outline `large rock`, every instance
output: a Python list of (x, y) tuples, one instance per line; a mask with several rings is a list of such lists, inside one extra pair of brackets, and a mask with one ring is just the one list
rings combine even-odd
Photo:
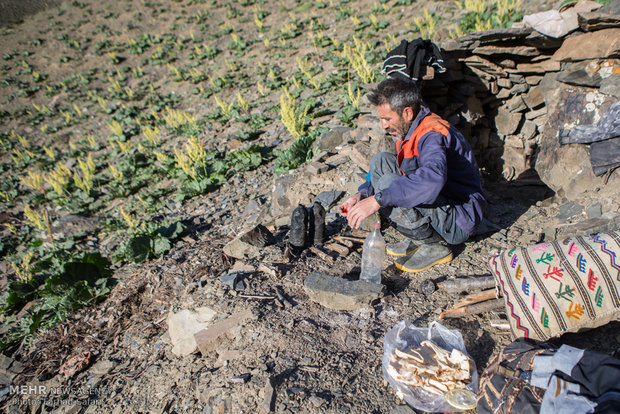
[(310, 274), (305, 280), (304, 287), (310, 299), (328, 308), (339, 310), (352, 310), (371, 306), (371, 303), (383, 296), (384, 289), (382, 285), (358, 280), (352, 281), (318, 272)]
[(556, 61), (575, 61), (591, 59), (601, 59), (616, 56), (620, 53), (620, 28), (613, 28), (584, 34), (566, 39), (561, 47), (554, 54), (552, 59)]
[(272, 192), (271, 213), (272, 217), (277, 217), (286, 212), (292, 211), (293, 208), (296, 207), (299, 202), (301, 195), (297, 192), (290, 191), (299, 180), (299, 176), (298, 172), (294, 171), (275, 178)]
[(502, 135), (509, 135), (513, 134), (517, 131), (519, 126), (522, 119), (522, 113), (517, 113), (511, 112), (507, 109), (500, 107), (497, 115), (495, 119), (496, 128), (498, 133)]
[(558, 135), (561, 128), (568, 129), (578, 125), (595, 123), (613, 102), (613, 98), (608, 96), (597, 93), (588, 88), (566, 85), (558, 82), (546, 81), (546, 90), (545, 99), (548, 111), (547, 121), (543, 127), (540, 139), (540, 148), (535, 168), (543, 182), (558, 194), (570, 201), (584, 197), (604, 201), (603, 205), (607, 205), (620, 195), (620, 175), (612, 174), (606, 184), (604, 177), (596, 177), (592, 171), (588, 145), (575, 144), (569, 145), (560, 145)]
[(598, 233), (606, 231), (616, 231), (620, 230), (620, 213), (609, 212), (601, 217), (591, 218), (579, 222), (572, 225), (558, 228), (556, 231), (555, 237), (559, 239), (563, 239), (576, 236), (581, 236)]
[(321, 152), (323, 151), (334, 152), (336, 147), (343, 145), (343, 138), (344, 134), (351, 130), (352, 128), (342, 126), (338, 126), (322, 134), (317, 141), (314, 146), (315, 153)]

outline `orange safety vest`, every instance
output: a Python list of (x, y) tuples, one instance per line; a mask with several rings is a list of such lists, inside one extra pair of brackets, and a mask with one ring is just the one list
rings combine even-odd
[(448, 136), (449, 132), (450, 124), (434, 113), (429, 113), (419, 124), (417, 128), (413, 132), (410, 138), (406, 141), (399, 139), (396, 143), (397, 161), (401, 174), (405, 174), (400, 169), (402, 162), (405, 158), (413, 158), (419, 156), (418, 149), (418, 143), (421, 137), (430, 132), (436, 132), (444, 136)]

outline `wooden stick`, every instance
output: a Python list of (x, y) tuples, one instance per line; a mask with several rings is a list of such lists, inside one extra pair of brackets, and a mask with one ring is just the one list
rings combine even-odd
[(259, 263), (257, 267), (257, 270), (265, 273), (273, 277), (274, 278), (279, 278), (280, 274), (279, 270), (275, 267), (263, 263)]
[[(346, 241), (362, 243), (366, 240), (365, 239), (360, 237), (340, 236), (333, 236), (334, 240), (341, 242)], [(347, 247), (351, 247), (353, 246), (349, 246)]]
[(344, 256), (346, 257), (349, 253), (350, 252), (348, 247), (335, 243), (325, 244), (325, 248), (337, 252), (340, 256)]
[(370, 233), (370, 232), (360, 229), (352, 229), (351, 234), (353, 237), (365, 239)]
[(488, 300), (497, 298), (497, 293), (494, 288), (486, 291), (468, 295), (465, 297), (452, 308), (456, 309), (462, 307), (463, 307)]
[(270, 300), (274, 300), (275, 298), (276, 297), (264, 295), (257, 295), (241, 294), (237, 295), (240, 297), (251, 299)]
[(485, 275), (485, 276), (474, 277), (470, 278), (464, 278), (450, 279), (440, 283), (438, 283), (438, 287), (441, 288), (450, 293), (459, 293), (463, 291), (478, 289), (483, 289), (490, 288), (495, 286), (495, 281), (493, 276), (489, 276)]
[(354, 242), (350, 240), (345, 240), (340, 238), (336, 241), (338, 241), (338, 243), (343, 245), (349, 248), (350, 249), (354, 247)]
[(324, 260), (332, 264), (334, 263), (334, 258), (330, 256), (330, 255), (322, 251), (316, 247), (312, 246), (308, 249), (318, 256)]
[(498, 299), (490, 300), (463, 307), (457, 309), (453, 309), (447, 310), (441, 313), (439, 319), (449, 318), (458, 318), (466, 315), (470, 315), (477, 314), (489, 311), (494, 309), (499, 308), (504, 306), (504, 299)]
[(508, 321), (504, 319), (497, 318), (495, 319), (491, 319), (489, 322), (491, 327), (493, 327), (504, 330), (510, 330), (510, 325)]

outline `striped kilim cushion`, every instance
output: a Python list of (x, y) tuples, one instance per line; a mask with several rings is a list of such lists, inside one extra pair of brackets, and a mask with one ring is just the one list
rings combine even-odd
[(620, 232), (606, 232), (592, 235), (573, 237), (564, 240), (538, 244), (527, 248), (518, 248), (503, 252), (489, 259), (489, 265), (506, 303), (506, 312), (514, 335), (543, 341), (567, 332), (576, 332), (584, 328), (594, 328), (620, 318)]

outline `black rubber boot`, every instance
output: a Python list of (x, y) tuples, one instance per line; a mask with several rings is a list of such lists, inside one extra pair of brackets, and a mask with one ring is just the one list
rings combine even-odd
[(289, 234), (289, 244), (295, 248), (300, 249), (304, 249), (306, 242), (306, 238), (308, 227), (308, 214), (305, 206), (300, 204), (297, 208), (295, 208), (292, 214), (290, 227)]
[(309, 233), (312, 232), (312, 239), (314, 245), (322, 244), (325, 240), (325, 220), (326, 212), (323, 206), (319, 203), (315, 202), (312, 208), (312, 218), (311, 225), (309, 225)]

